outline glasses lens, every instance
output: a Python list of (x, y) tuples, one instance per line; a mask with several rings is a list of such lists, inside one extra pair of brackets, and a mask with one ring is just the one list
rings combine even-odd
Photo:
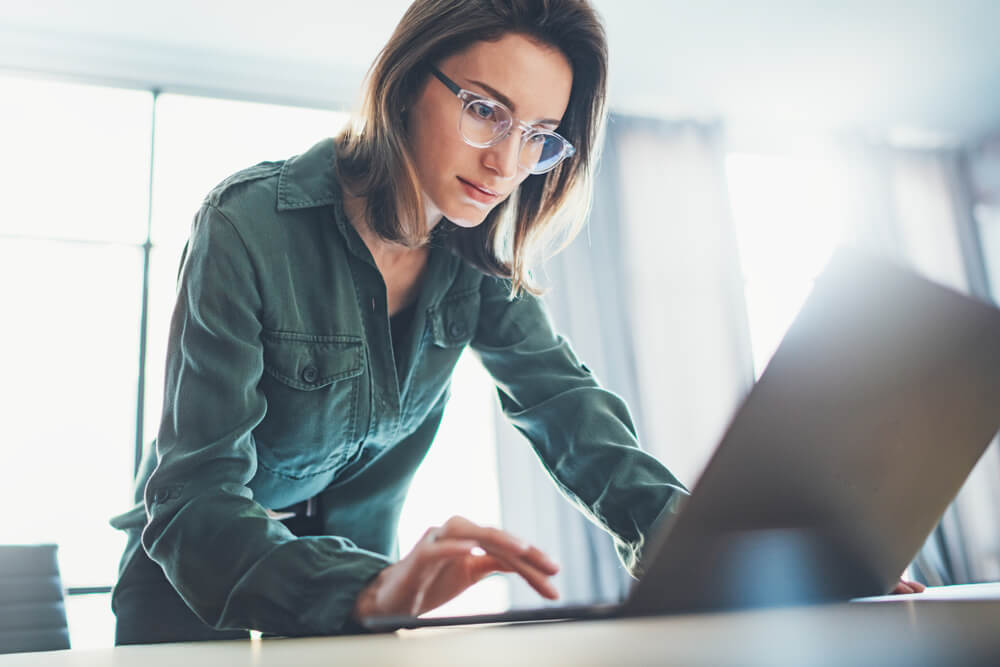
[(534, 173), (541, 173), (549, 170), (556, 166), (563, 156), (565, 149), (565, 141), (560, 137), (554, 134), (536, 133), (529, 136), (522, 146), (519, 161), (521, 167)]
[(488, 100), (471, 100), (465, 104), (460, 123), (460, 129), (466, 141), (475, 145), (484, 146), (490, 145), (505, 135), (511, 126), (512, 120), (509, 112), (503, 107), (498, 104)]

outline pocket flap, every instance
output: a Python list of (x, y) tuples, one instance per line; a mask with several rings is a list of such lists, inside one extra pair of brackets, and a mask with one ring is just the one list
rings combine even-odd
[(302, 390), (316, 390), (337, 381), (358, 376), (362, 373), (364, 366), (364, 347), (360, 337), (344, 335), (314, 335), (289, 332), (267, 332), (263, 335), (265, 372), (288, 386)]
[(465, 345), (474, 337), (478, 324), (480, 301), (480, 294), (478, 289), (447, 297), (431, 310), (429, 315), (432, 329), (433, 341), (438, 347), (459, 347)]

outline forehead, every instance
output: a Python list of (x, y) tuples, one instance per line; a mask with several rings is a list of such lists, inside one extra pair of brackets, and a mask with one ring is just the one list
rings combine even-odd
[(572, 69), (566, 57), (558, 50), (517, 34), (509, 34), (496, 41), (475, 43), (463, 52), (453, 55), (442, 63), (447, 72), (453, 73), (459, 85), (480, 92), (487, 92), (471, 82), (476, 81), (484, 83), (506, 96), (513, 103), (515, 113), (522, 119), (528, 121), (545, 118), (560, 119), (565, 112), (572, 86)]

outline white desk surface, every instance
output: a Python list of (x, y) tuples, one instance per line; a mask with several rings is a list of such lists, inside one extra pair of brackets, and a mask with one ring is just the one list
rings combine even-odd
[(891, 601), (928, 599), (939, 600), (1000, 600), (1000, 582), (987, 583), (934, 587), (927, 588), (923, 593), (903, 595), (891, 595), (866, 598), (860, 598), (856, 601)]
[(431, 628), (378, 635), (129, 646), (107, 649), (0, 655), (0, 667), (51, 665), (58, 667), (92, 667), (104, 664), (119, 667), (194, 667), (228, 665), (273, 667), (368, 665), (388, 666), (445, 665), (591, 666), (710, 665), (1000, 665), (1000, 584), (929, 591), (922, 596), (894, 596), (891, 602), (855, 602), (822, 606), (620, 620)]

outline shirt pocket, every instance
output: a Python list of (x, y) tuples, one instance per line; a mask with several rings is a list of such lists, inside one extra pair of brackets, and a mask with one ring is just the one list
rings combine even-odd
[(429, 311), (430, 332), (432, 344), (439, 348), (449, 349), (454, 348), (464, 348), (471, 340), (475, 334), (479, 316), (480, 300), (479, 288), (448, 296)]
[(261, 380), (261, 388), (267, 400), (266, 416), (254, 431), (260, 466), (285, 478), (302, 479), (335, 470), (353, 457), (360, 446), (359, 435), (367, 432), (368, 402), (361, 400), (365, 365), (365, 348), (361, 337), (346, 335), (316, 335), (279, 331), (263, 333), (264, 373)]

